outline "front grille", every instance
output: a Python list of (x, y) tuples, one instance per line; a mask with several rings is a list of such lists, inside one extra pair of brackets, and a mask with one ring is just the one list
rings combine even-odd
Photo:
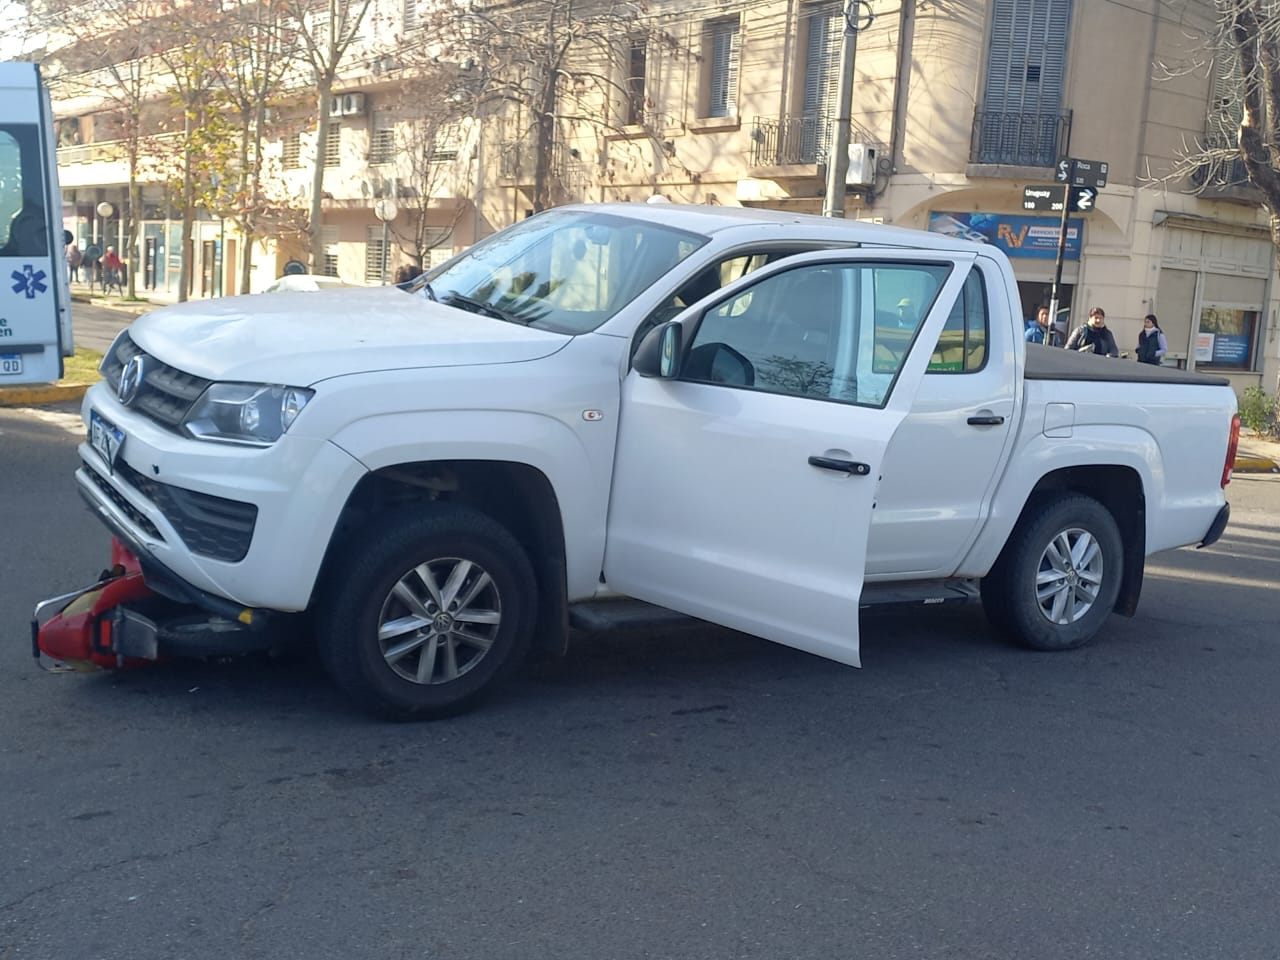
[(164, 543), (164, 538), (152, 522), (117, 491), (90, 464), (84, 463), (85, 474), (101, 494), (107, 499), (137, 527), (153, 538)]
[[(190, 490), (161, 482), (139, 472), (120, 460), (115, 467), (115, 475), (153, 503), (177, 532), (183, 543), (192, 553), (225, 562), (239, 562), (247, 554), (256, 524), (257, 506)], [(139, 527), (158, 539), (163, 539), (152, 523), (135, 509), (86, 463), (87, 471), (96, 486)]]
[(183, 372), (142, 351), (125, 331), (117, 340), (103, 361), (102, 374), (114, 392), (118, 387), (124, 366), (133, 356), (145, 357), (144, 379), (136, 397), (129, 406), (168, 429), (175, 432), (192, 405), (212, 381)]

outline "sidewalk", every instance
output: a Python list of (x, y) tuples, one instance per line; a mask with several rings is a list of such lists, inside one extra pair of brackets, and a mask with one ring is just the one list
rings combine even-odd
[(1233, 472), (1248, 473), (1280, 473), (1280, 441), (1261, 437), (1242, 429)]
[(176, 302), (176, 295), (164, 291), (139, 289), (137, 292), (138, 300), (128, 301), (113, 288), (109, 294), (104, 294), (97, 284), (92, 286), (83, 282), (71, 282), (70, 287), (73, 302), (89, 303), (97, 306), (129, 312), (136, 315), (164, 305)]

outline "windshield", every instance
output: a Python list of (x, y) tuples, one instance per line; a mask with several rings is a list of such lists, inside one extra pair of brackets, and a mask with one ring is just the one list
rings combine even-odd
[(542, 329), (572, 334), (590, 331), (609, 319), (658, 279), (708, 241), (708, 237), (637, 219), (579, 209), (561, 209), (544, 212), (485, 239), (458, 257), (418, 278), (407, 286), (408, 291), (467, 310)]

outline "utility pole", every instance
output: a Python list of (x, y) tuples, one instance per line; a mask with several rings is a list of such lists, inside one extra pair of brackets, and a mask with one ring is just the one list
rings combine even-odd
[(851, 108), (857, 38), (859, 31), (868, 28), (875, 19), (868, 0), (846, 0), (843, 14), (844, 28), (841, 50), (837, 99), (837, 116), (832, 134), (827, 166), (826, 191), (822, 216), (844, 218), (845, 181), (849, 163), (849, 155)]

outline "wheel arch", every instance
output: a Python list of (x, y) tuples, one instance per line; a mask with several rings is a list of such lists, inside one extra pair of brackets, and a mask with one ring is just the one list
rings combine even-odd
[(1139, 601), (1144, 573), (1146, 546), (1146, 500), (1142, 477), (1134, 467), (1119, 464), (1101, 465), (1095, 464), (1060, 468), (1042, 476), (1029, 493), (1017, 518), (1005, 540), (1006, 545), (1027, 516), (1033, 514), (1041, 500), (1063, 494), (1081, 494), (1097, 501), (1113, 516), (1121, 535), (1124, 554), (1122, 583), (1113, 611), (1126, 616), (1134, 616)]
[(567, 649), (568, 610), (564, 524), (558, 497), (549, 479), (537, 468), (521, 462), (490, 460), (427, 460), (384, 466), (363, 476), (346, 500), (330, 538), (316, 586), (318, 591), (341, 556), (346, 541), (378, 514), (416, 504), (451, 503), (466, 506), (485, 514), (506, 528), (524, 548), (534, 571), (537, 589), (534, 646), (541, 652), (560, 655)]

